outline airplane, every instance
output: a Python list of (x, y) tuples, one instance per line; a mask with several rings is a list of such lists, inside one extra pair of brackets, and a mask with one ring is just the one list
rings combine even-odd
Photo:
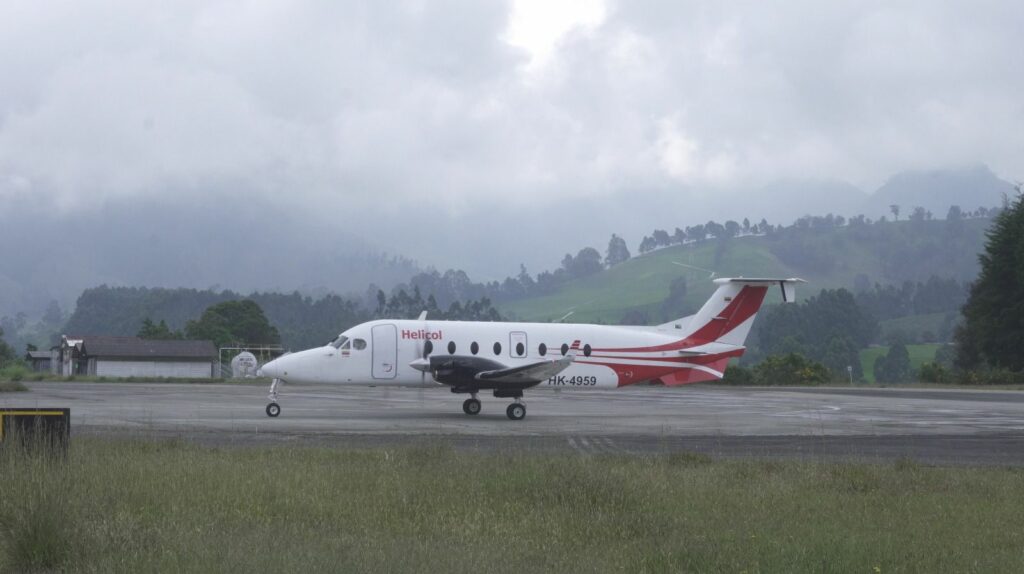
[(781, 287), (783, 302), (793, 302), (796, 284), (805, 282), (798, 278), (715, 278), (716, 290), (696, 314), (656, 326), (612, 326), (588, 324), (442, 321), (428, 321), (425, 311), (416, 320), (373, 320), (348, 329), (327, 345), (281, 356), (262, 366), (257, 375), (273, 378), (266, 414), (272, 418), (280, 415), (279, 393), (283, 382), (409, 386), (444, 385), (453, 393), (470, 395), (462, 404), (466, 415), (478, 415), (482, 409), (479, 393), (490, 390), (496, 398), (514, 399), (505, 411), (508, 418), (515, 421), (525, 418), (524, 390), (545, 388), (562, 389), (616, 388), (658, 379), (668, 387), (723, 378), (728, 359), (743, 355), (743, 345), (770, 286)]

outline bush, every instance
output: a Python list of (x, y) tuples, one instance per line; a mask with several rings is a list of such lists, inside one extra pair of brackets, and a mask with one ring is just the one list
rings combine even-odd
[(918, 381), (928, 383), (948, 383), (952, 382), (950, 372), (943, 366), (936, 362), (924, 362), (918, 372)]
[(787, 353), (789, 354), (769, 356), (761, 363), (754, 367), (753, 372), (758, 384), (765, 385), (819, 385), (831, 381), (831, 373), (828, 368), (797, 353)]
[(16, 382), (24, 380), (29, 373), (29, 370), (24, 365), (19, 362), (13, 362), (8, 364), (0, 370), (0, 378), (5, 379), (9, 381)]
[(736, 365), (737, 366), (728, 366), (725, 371), (722, 380), (723, 384), (747, 386), (756, 384), (755, 376), (752, 370), (748, 368)]
[(1024, 372), (1015, 372), (1005, 369), (993, 369), (989, 370), (978, 370), (960, 371), (956, 373), (955, 382), (962, 385), (1024, 385)]

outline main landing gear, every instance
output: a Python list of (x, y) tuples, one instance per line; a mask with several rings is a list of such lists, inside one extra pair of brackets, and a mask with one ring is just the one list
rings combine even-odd
[[(522, 390), (495, 389), (494, 396), (498, 398), (513, 398), (514, 402), (507, 407), (506, 412), (509, 419), (516, 421), (522, 420), (526, 414), (526, 406), (522, 400), (523, 394)], [(466, 399), (463, 403), (463, 410), (466, 415), (478, 415), (482, 409), (481, 401), (479, 400), (477, 391), (464, 388), (453, 388), (452, 393), (467, 393), (471, 394), (471, 398)]]
[(477, 393), (472, 393), (472, 397), (464, 401), (463, 406), (463, 410), (465, 414), (470, 415), (476, 415), (480, 413), (482, 406), (481, 401), (477, 397)]
[(518, 398), (517, 401), (511, 404), (507, 408), (506, 413), (509, 419), (516, 421), (521, 420), (526, 416), (526, 407)]
[(270, 389), (269, 397), (268, 397), (271, 402), (266, 406), (266, 414), (270, 417), (278, 417), (281, 411), (281, 408), (277, 401), (279, 389), (282, 382), (281, 379), (274, 378), (272, 382)]

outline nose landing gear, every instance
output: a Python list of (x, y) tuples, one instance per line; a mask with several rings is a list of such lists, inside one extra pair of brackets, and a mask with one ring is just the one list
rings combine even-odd
[(271, 402), (267, 405), (265, 410), (267, 415), (273, 418), (279, 416), (281, 408), (277, 401), (278, 397), (279, 388), (283, 380), (275, 378), (272, 382), (270, 389), (269, 397), (268, 397)]

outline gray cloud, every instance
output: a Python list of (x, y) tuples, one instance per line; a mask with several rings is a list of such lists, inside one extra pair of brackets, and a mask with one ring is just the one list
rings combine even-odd
[[(723, 206), (753, 204), (752, 195), (777, 181), (842, 180), (870, 190), (901, 169), (987, 163), (1001, 176), (1020, 180), (1024, 144), (1024, 51), (1019, 48), (1024, 9), (1020, 2), (625, 2), (607, 5), (602, 23), (567, 30), (544, 65), (529, 68), (530, 54), (505, 42), (509, 5), (477, 2), (205, 2), (147, 3), (112, 0), (101, 3), (4, 2), (0, 17), (0, 206), (26, 202), (54, 204), (66, 213), (131, 200), (187, 201), (216, 207), (247, 200), (266, 209), (255, 225), (274, 225), (274, 211), (281, 208), (364, 237), (365, 242), (444, 266), (459, 266), (497, 274), (523, 260), (535, 268), (555, 263), (563, 252), (607, 237), (721, 217)], [(494, 233), (497, 224), (517, 233)]]

